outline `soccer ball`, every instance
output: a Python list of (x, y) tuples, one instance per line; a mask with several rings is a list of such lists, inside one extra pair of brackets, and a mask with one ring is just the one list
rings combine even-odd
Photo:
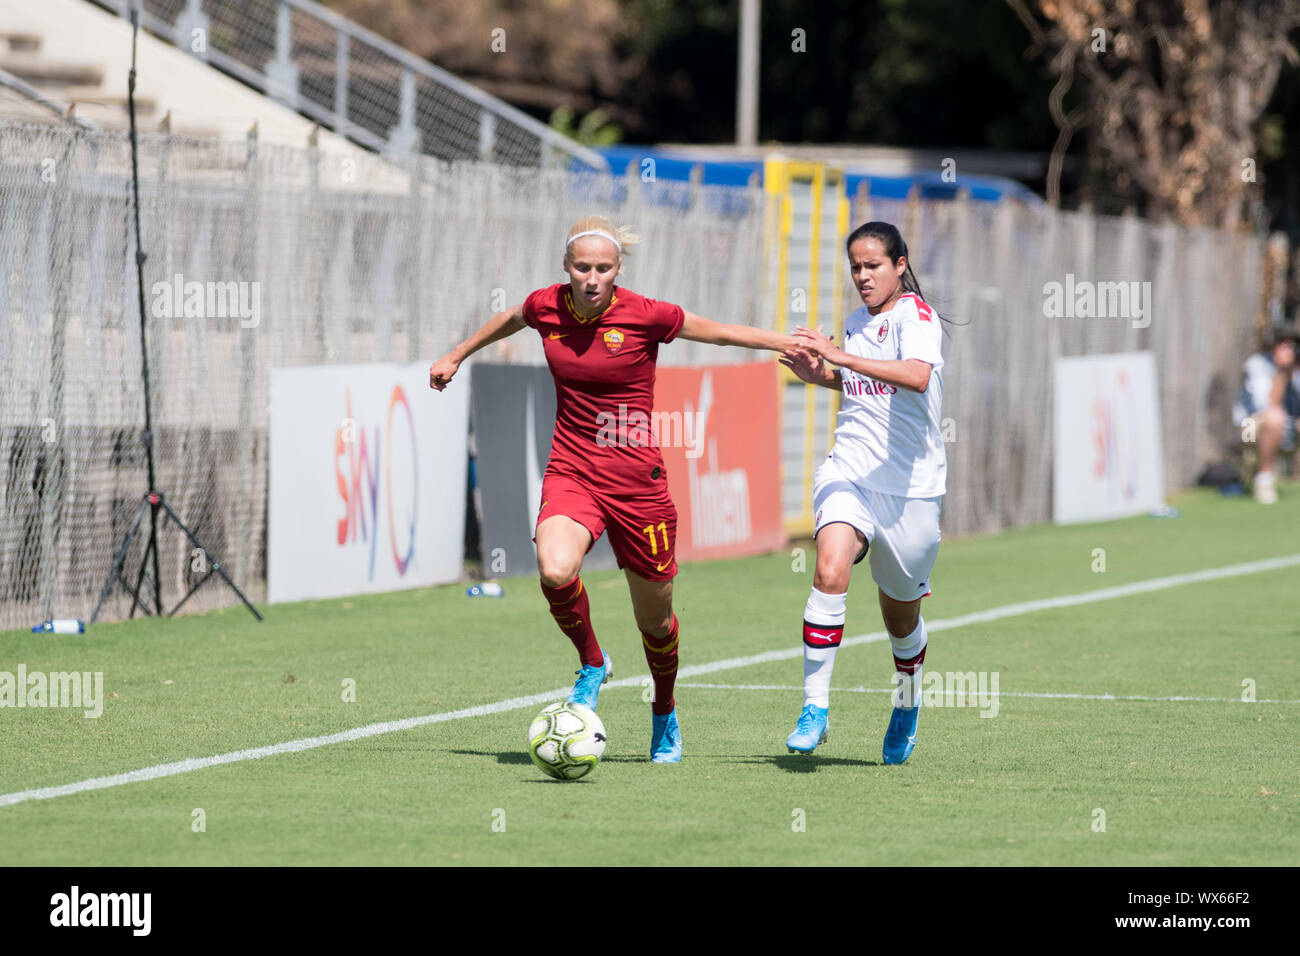
[(584, 776), (595, 768), (606, 748), (606, 733), (602, 722), (593, 710), (581, 704), (561, 701), (547, 706), (533, 720), (528, 731), (529, 752), (534, 763), (549, 775), (561, 780), (573, 780)]

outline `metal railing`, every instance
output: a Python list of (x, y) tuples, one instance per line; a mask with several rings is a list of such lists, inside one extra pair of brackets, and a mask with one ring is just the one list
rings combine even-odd
[(98, 124), (74, 116), (69, 104), (59, 102), (47, 96), (21, 78), (0, 68), (0, 86), (8, 89), (49, 112), (52, 118), (61, 118), (66, 122), (83, 129), (94, 131), (101, 129)]
[(449, 160), (470, 159), (525, 166), (564, 166), (574, 160), (599, 171), (609, 169), (605, 158), (506, 103), (370, 31), (309, 0), (91, 0), (96, 4), (125, 18), (137, 2), (141, 8), (140, 26), (320, 124), (372, 150), (398, 154), (417, 152)]

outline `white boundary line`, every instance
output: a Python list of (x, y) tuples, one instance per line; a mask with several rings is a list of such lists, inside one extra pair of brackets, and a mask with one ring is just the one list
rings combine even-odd
[[(547, 703), (566, 696), (570, 687), (442, 713), (371, 724), (328, 735), (299, 739), (261, 747), (162, 764), (122, 773), (0, 795), (0, 807), (159, 779), (210, 767), (313, 749), (446, 721), (491, 715)], [(1253, 574), (1300, 565), (1300, 554), (1168, 576), (1076, 594), (1013, 604), (952, 618), (927, 622), (927, 632), (935, 632), (1032, 613), (1115, 599), (1200, 582)], [(680, 668), (679, 679), (802, 657), (802, 645), (785, 649)], [(886, 640), (887, 632), (879, 631), (844, 639), (841, 647)], [(609, 682), (608, 687), (642, 686), (649, 674)]]
[[(989, 691), (962, 693), (952, 690), (944, 690), (943, 695), (949, 697), (1015, 697), (1024, 698), (1158, 702), (1208, 702), (1276, 704), (1300, 704), (1300, 699), (1261, 699), (1253, 701), (1244, 701), (1238, 698), (1179, 696), (1157, 696), (1071, 693), (1059, 692), (993, 692)], [(804, 691), (803, 685), (742, 685), (707, 683), (680, 683), (676, 686), (698, 689), (743, 690), (756, 691)], [(830, 693), (841, 693), (894, 694), (894, 688), (869, 688), (868, 687), (832, 688)]]

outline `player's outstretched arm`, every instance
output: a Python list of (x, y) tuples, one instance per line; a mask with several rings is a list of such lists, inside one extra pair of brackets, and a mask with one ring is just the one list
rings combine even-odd
[(495, 315), (478, 331), (432, 364), (430, 368), (430, 387), (441, 392), (450, 382), (464, 360), (479, 350), (494, 342), (507, 337), (527, 327), (523, 315), (524, 305), (520, 304)]
[(803, 327), (797, 327), (794, 335), (799, 347), (822, 357), (826, 362), (855, 371), (876, 380), (910, 390), (923, 393), (928, 387), (932, 371), (931, 364), (919, 359), (893, 360), (874, 360), (851, 355), (838, 347), (823, 333)]
[(724, 346), (739, 346), (753, 349), (783, 352), (797, 345), (792, 337), (768, 330), (742, 325), (730, 325), (714, 321), (687, 311), (678, 338)]

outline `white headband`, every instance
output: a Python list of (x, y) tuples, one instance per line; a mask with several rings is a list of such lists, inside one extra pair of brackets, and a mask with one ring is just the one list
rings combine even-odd
[(580, 232), (569, 238), (566, 244), (566, 249), (575, 241), (580, 238), (588, 236), (599, 236), (607, 239), (614, 243), (620, 255), (622, 254), (622, 245), (616, 237), (605, 231), (601, 230), (589, 230)]

